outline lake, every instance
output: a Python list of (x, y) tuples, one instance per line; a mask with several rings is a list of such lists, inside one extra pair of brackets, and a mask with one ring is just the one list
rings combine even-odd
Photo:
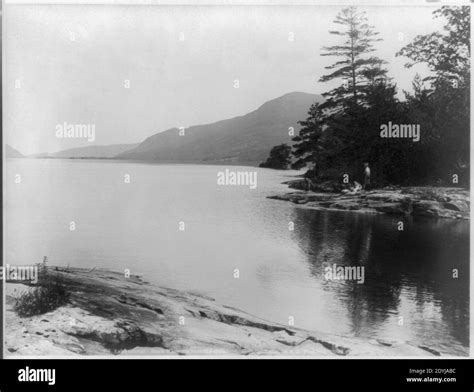
[[(198, 292), (214, 297), (219, 302), (239, 308), (262, 318), (286, 324), (291, 316), (296, 327), (342, 335), (387, 341), (406, 341), (416, 345), (424, 345), (451, 355), (467, 355), (469, 342), (469, 221), (405, 219), (403, 232), (397, 230), (398, 219), (382, 215), (367, 215), (351, 212), (314, 211), (265, 197), (289, 190), (282, 182), (290, 179), (299, 172), (229, 166), (152, 164), (127, 161), (98, 160), (10, 159), (6, 161), (4, 180), (5, 264), (33, 264), (47, 256), (51, 265), (106, 268), (116, 270), (128, 269), (148, 281), (170, 287)], [(217, 173), (226, 169), (238, 171), (258, 171), (258, 187), (217, 185)], [(329, 281), (325, 279), (325, 266), (365, 266), (365, 281), (363, 285), (353, 281)], [(453, 267), (459, 270), (459, 278), (453, 279)], [(15, 183), (16, 175), (21, 175), (21, 183)], [(290, 222), (295, 226), (289, 231)]]

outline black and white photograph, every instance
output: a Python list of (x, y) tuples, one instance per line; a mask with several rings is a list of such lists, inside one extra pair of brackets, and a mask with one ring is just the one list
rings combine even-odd
[[(8, 1), (2, 7), (3, 46), (3, 355), (5, 359), (151, 358), (468, 358), (470, 354), (470, 106), (471, 5), (467, 2), (333, 3), (254, 3), (72, 2), (40, 3)], [(18, 382), (43, 381), (54, 385), (54, 374), (43, 373), (44, 381), (26, 370), (18, 374)]]

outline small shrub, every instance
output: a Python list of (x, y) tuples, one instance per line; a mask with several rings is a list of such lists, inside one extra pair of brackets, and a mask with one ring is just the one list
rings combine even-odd
[(39, 274), (39, 277), (37, 285), (34, 289), (23, 294), (18, 297), (14, 308), (20, 317), (27, 317), (46, 313), (50, 311), (54, 310), (68, 302), (70, 295), (66, 288), (66, 286), (58, 274), (54, 276), (49, 273), (46, 268), (42, 268)]

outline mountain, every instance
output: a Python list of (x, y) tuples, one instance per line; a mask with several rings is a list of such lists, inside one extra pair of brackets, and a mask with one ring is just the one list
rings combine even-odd
[(10, 145), (6, 144), (5, 147), (5, 154), (6, 158), (21, 158), (26, 157), (22, 154), (17, 150), (11, 147)]
[(112, 158), (119, 154), (134, 148), (138, 146), (138, 142), (137, 144), (126, 144), (104, 145), (97, 145), (73, 148), (53, 153), (36, 154), (31, 157), (42, 158)]
[(306, 119), (309, 108), (314, 102), (320, 102), (324, 99), (319, 95), (297, 92), (293, 92), (267, 102), (254, 111), (245, 115), (209, 124), (192, 126), (185, 129), (185, 136), (179, 135), (179, 129), (175, 128), (156, 134), (146, 139), (135, 148), (117, 155), (119, 159), (149, 160), (178, 163), (219, 163), (224, 164), (257, 165), (267, 158), (272, 147), (278, 144), (291, 142), (292, 137), (288, 135), (289, 127), (294, 127), (296, 136), (301, 128), (297, 122)]

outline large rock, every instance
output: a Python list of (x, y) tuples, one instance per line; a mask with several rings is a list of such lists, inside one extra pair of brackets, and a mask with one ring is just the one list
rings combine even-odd
[(369, 204), (369, 206), (379, 212), (383, 212), (387, 214), (402, 215), (407, 215), (411, 214), (412, 210), (411, 204), (407, 203), (390, 203), (385, 203)]
[(310, 202), (319, 201), (325, 201), (330, 200), (337, 196), (336, 194), (324, 193), (316, 193), (308, 192), (307, 196), (307, 200)]
[(298, 178), (298, 179), (287, 181), (282, 184), (287, 184), (289, 188), (293, 189), (306, 190), (306, 191), (311, 190), (310, 183), (309, 181), (304, 178)]
[(395, 203), (406, 202), (410, 198), (406, 195), (402, 194), (398, 192), (377, 192), (375, 193), (369, 193), (364, 197), (368, 200), (375, 201), (382, 201), (386, 202)]
[(424, 216), (441, 217), (443, 208), (440, 202), (432, 200), (420, 200), (413, 203), (413, 215)]
[(351, 336), (347, 338), (326, 333), (309, 331), (261, 319), (234, 308), (222, 305), (207, 296), (152, 285), (135, 276), (125, 277), (123, 273), (118, 273), (96, 269), (92, 271), (74, 268), (63, 269), (57, 268), (54, 272), (61, 276), (71, 293), (70, 303), (46, 314), (22, 318), (14, 312), (13, 283), (7, 283), (5, 318), (5, 346), (8, 357), (49, 355), (55, 356), (102, 355), (236, 355), (281, 355), (344, 356), (353, 355), (366, 356), (429, 355), (424, 350), (403, 341), (395, 342), (390, 346)]
[(340, 182), (331, 180), (332, 181), (328, 181), (317, 183), (313, 183), (312, 188), (313, 191), (321, 192), (336, 193), (341, 192), (344, 188), (345, 190), (345, 185)]
[(443, 204), (444, 208), (451, 210), (463, 212), (469, 212), (469, 206), (466, 202), (458, 200), (453, 200), (449, 202), (447, 202)]
[[(469, 191), (457, 188), (414, 187), (406, 188), (384, 189), (358, 193), (354, 195), (322, 192), (294, 192), (281, 196), (273, 196), (269, 198), (291, 201), (296, 204), (305, 204), (305, 207), (315, 209), (327, 209), (327, 208), (358, 211), (362, 213), (378, 213), (422, 216), (436, 218), (461, 219), (469, 219), (470, 207)], [(333, 189), (334, 183), (328, 183), (328, 189)]]
[(362, 207), (359, 203), (355, 202), (352, 200), (340, 200), (330, 205), (331, 208), (346, 210), (358, 210)]
[(401, 189), (402, 193), (407, 194), (412, 198), (423, 200), (428, 200), (442, 202), (450, 202), (453, 198), (462, 197), (469, 197), (469, 192), (463, 189), (459, 188), (453, 188), (431, 187), (406, 187)]
[(291, 201), (293, 202), (298, 199), (304, 199), (306, 198), (306, 194), (305, 192), (301, 192), (295, 193), (297, 192), (292, 192), (290, 193), (280, 194), (278, 195), (268, 196), (269, 199), (281, 200), (286, 201)]

